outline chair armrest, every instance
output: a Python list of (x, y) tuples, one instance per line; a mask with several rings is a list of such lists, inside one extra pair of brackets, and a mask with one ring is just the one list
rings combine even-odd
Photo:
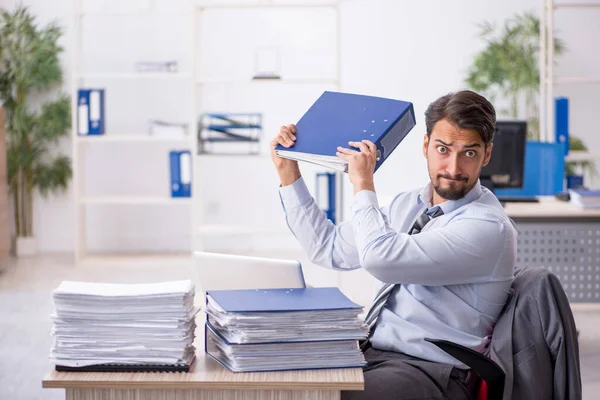
[(484, 355), (464, 346), (449, 341), (443, 340), (425, 338), (425, 340), (437, 346), (472, 369), (476, 373), (486, 382), (488, 389), (488, 400), (502, 400), (504, 389), (505, 377), (505, 373), (498, 364)]

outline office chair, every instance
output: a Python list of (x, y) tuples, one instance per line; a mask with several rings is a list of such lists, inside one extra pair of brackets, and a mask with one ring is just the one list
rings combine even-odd
[[(542, 267), (519, 269), (515, 273), (515, 278), (512, 285), (512, 293), (499, 317), (497, 327), (502, 318), (510, 318), (510, 314), (524, 313), (527, 320), (545, 321), (544, 325), (536, 326), (536, 332), (528, 332), (529, 337), (535, 339), (540, 348), (547, 348), (553, 365), (544, 364), (532, 366), (514, 364), (514, 358), (500, 360), (501, 363), (513, 363), (512, 375), (508, 378), (500, 365), (486, 356), (469, 348), (444, 340), (426, 338), (425, 340), (437, 346), (469, 367), (482, 378), (476, 398), (478, 400), (502, 400), (505, 390), (504, 386), (507, 379), (513, 382), (512, 394), (518, 400), (524, 398), (530, 399), (533, 394), (531, 390), (544, 390), (545, 394), (537, 398), (545, 398), (554, 394), (555, 398), (581, 399), (581, 379), (576, 329), (572, 313), (568, 304), (568, 299), (557, 277)], [(555, 354), (550, 354), (547, 332), (550, 327), (559, 327), (553, 323), (559, 323), (562, 334), (560, 338), (564, 351), (562, 351), (563, 375), (548, 385), (536, 387), (535, 385), (515, 386), (515, 377), (519, 376), (520, 382), (525, 382), (530, 377), (531, 367), (540, 372), (540, 368), (554, 370), (554, 362), (559, 362)], [(560, 317), (560, 321), (556, 322), (550, 317), (552, 315), (556, 318)], [(495, 341), (492, 335), (492, 346)]]

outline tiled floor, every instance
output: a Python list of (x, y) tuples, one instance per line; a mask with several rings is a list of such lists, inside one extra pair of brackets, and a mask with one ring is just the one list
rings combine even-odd
[[(71, 257), (67, 255), (55, 255), (16, 260), (12, 259), (0, 266), (0, 400), (64, 399), (64, 390), (41, 389), (41, 380), (50, 368), (47, 357), (53, 340), (50, 334), (51, 323), (48, 316), (52, 311), (51, 291), (63, 280), (83, 280), (103, 282), (148, 282), (179, 279), (195, 279), (192, 261), (187, 258), (148, 258), (142, 261), (129, 261), (124, 259), (104, 260), (75, 267)], [(584, 400), (600, 399), (600, 307), (575, 307), (574, 312), (580, 332), (580, 347)]]

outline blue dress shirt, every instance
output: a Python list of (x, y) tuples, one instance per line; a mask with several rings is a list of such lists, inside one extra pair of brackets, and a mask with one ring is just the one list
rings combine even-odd
[(513, 224), (494, 195), (479, 183), (462, 199), (439, 204), (444, 214), (431, 220), (418, 235), (411, 235), (407, 233), (418, 216), (432, 206), (432, 188), (431, 183), (423, 189), (399, 194), (386, 207), (380, 208), (375, 192), (365, 190), (358, 192), (353, 199), (351, 220), (334, 226), (310, 195), (302, 177), (294, 183), (279, 189), (280, 195), (288, 226), (313, 263), (338, 270), (350, 270), (362, 267), (380, 282), (376, 291), (385, 283), (397, 284), (381, 313), (371, 339), (372, 345), (376, 349), (400, 352), (431, 361), (452, 364), (462, 369), (466, 366), (423, 338), (445, 339), (482, 352), (489, 342), (493, 328), (506, 301), (514, 275), (517, 233)]

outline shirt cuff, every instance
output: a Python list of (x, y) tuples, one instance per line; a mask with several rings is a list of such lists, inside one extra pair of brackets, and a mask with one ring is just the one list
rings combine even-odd
[(379, 208), (378, 201), (376, 193), (370, 190), (362, 190), (355, 194), (352, 206), (353, 212), (369, 207)]
[(291, 184), (286, 186), (280, 186), (279, 191), (281, 199), (285, 208), (289, 209), (302, 206), (308, 203), (312, 197), (302, 177), (301, 176), (298, 180)]

